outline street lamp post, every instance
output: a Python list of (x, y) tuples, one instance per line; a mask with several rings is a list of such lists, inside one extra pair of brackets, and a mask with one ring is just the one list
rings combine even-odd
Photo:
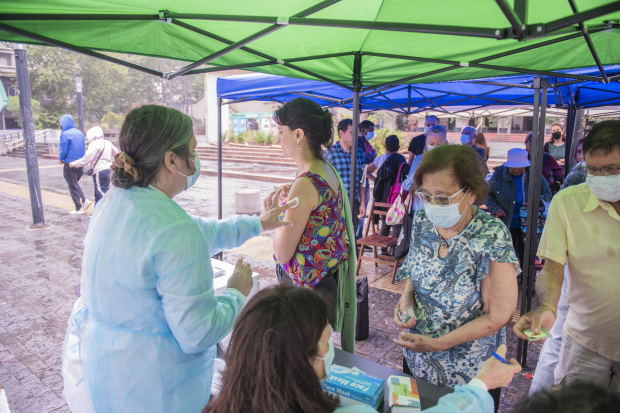
[(44, 217), (41, 194), (36, 144), (35, 140), (34, 127), (28, 69), (26, 45), (22, 44), (14, 44), (14, 48), (16, 60), (16, 71), (19, 93), (20, 111), (24, 142), (25, 142), (25, 153), (27, 174), (33, 221), (31, 228), (42, 228), (48, 226), (45, 222)]
[(78, 114), (78, 118), (79, 128), (84, 134), (84, 120), (83, 107), (82, 84), (82, 74), (75, 74), (76, 88), (77, 102)]

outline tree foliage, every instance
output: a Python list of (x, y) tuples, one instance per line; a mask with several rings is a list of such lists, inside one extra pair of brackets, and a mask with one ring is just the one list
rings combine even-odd
[[(186, 94), (188, 100), (193, 101), (203, 92), (203, 75), (194, 75), (192, 80), (180, 78), (172, 81), (172, 94), (169, 93), (169, 81), (157, 77), (143, 72), (63, 49), (44, 46), (28, 46), (28, 59), (32, 98), (41, 102), (41, 113), (35, 124), (36, 129), (56, 128), (58, 119), (66, 112), (77, 118), (76, 88), (75, 74), (82, 74), (84, 113), (86, 127), (100, 123), (103, 117), (110, 113), (124, 115), (136, 104), (152, 103), (159, 104), (170, 104), (174, 107), (180, 107), (180, 101), (184, 99)], [(172, 71), (188, 63), (145, 56), (115, 54), (110, 52), (112, 56), (144, 66), (164, 71)], [(190, 81), (193, 87), (189, 90)]]

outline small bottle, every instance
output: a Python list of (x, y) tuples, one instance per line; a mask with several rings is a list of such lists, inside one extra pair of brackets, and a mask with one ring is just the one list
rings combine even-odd
[(527, 206), (522, 206), (519, 211), (520, 223), (522, 231), (525, 235), (526, 232), (526, 228), (527, 210)]

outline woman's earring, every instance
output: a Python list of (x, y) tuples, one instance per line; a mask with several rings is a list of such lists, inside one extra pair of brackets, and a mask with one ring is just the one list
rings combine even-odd
[(300, 150), (300, 144), (301, 143), (297, 142), (296, 149), (299, 150)]

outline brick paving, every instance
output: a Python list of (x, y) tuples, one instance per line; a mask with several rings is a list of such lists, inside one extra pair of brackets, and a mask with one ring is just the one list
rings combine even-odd
[[(0, 383), (5, 390), (13, 413), (70, 412), (62, 397), (61, 354), (67, 321), (79, 290), (83, 241), (90, 219), (86, 216), (70, 216), (67, 210), (45, 205), (45, 217), (50, 227), (38, 230), (30, 230), (31, 218), (29, 200), (4, 193), (0, 197)], [(398, 294), (374, 288), (369, 288), (370, 334), (367, 340), (357, 342), (356, 354), (402, 372), (402, 352), (391, 340), (399, 332), (392, 322), (393, 309), (399, 298)], [(201, 190), (181, 195), (174, 199), (190, 213), (214, 217), (216, 205), (216, 178), (202, 176), (196, 185)], [(523, 371), (503, 390), (500, 412), (507, 412), (528, 392), (530, 381)], [(226, 181), (224, 192), (224, 217), (232, 213), (234, 190), (238, 188), (260, 188), (262, 197), (272, 190), (273, 183), (231, 179)], [(42, 189), (69, 195), (60, 168), (41, 169)], [(23, 167), (23, 159), (0, 158), (0, 180), (25, 185), (25, 171), (1, 172), (6, 169)], [(272, 263), (266, 260), (242, 256), (261, 276), (261, 289), (276, 284)], [(540, 344), (530, 345), (529, 366), (536, 366)], [(509, 329), (508, 339), (509, 358), (515, 356), (516, 341)], [(88, 197), (92, 193), (92, 182), (84, 178), (80, 183)], [(227, 250), (224, 254), (224, 260), (233, 264), (240, 255)], [(40, 165), (53, 165), (53, 161), (40, 161)], [(339, 344), (337, 333), (334, 341)]]

